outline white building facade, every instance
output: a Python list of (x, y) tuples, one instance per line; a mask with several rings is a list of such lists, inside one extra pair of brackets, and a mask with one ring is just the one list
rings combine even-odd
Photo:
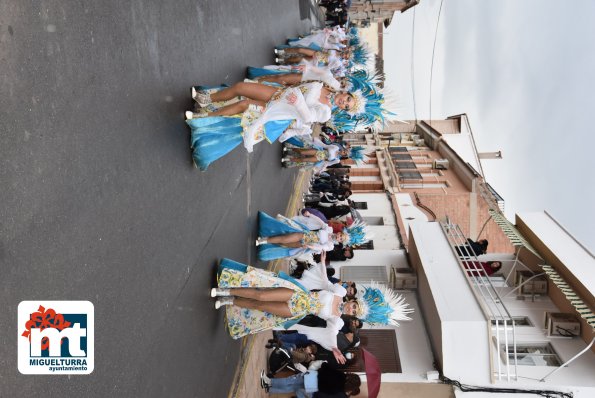
[[(506, 388), (520, 390), (550, 390), (573, 393), (575, 397), (595, 397), (595, 354), (591, 346), (595, 318), (591, 318), (595, 303), (593, 296), (595, 263), (594, 257), (544, 212), (518, 216), (517, 223), (522, 226), (522, 233), (512, 227), (520, 243), (516, 255), (493, 253), (476, 258), (461, 258), (454, 248), (465, 241), (455, 225), (427, 221), (404, 196), (399, 203), (398, 194), (376, 193), (360, 193), (352, 196), (354, 202), (367, 202), (367, 209), (357, 210), (373, 231), (373, 250), (356, 250), (353, 259), (332, 264), (343, 279), (364, 283), (372, 281), (383, 283), (400, 291), (415, 310), (412, 321), (404, 322), (398, 328), (386, 327), (373, 329), (394, 330), (400, 373), (383, 373), (380, 397), (398, 394), (434, 397), (452, 397), (454, 391), (448, 386), (438, 386), (437, 373), (451, 380), (480, 388)], [(470, 275), (465, 262), (481, 262), (499, 259), (504, 265), (498, 276), (487, 277), (479, 271)], [(408, 229), (408, 252), (401, 243), (394, 208), (396, 204), (402, 214), (412, 213), (405, 224)], [(462, 392), (455, 388), (454, 395), (469, 397), (488, 396), (481, 392)], [(564, 259), (565, 269), (554, 259)], [(575, 328), (578, 321), (580, 332)]]

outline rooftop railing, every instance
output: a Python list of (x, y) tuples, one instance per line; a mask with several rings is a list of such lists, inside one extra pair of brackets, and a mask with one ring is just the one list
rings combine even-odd
[[(514, 318), (505, 305), (499, 293), (491, 281), (488, 274), (477, 257), (480, 253), (476, 253), (469, 244), (466, 237), (462, 232), (459, 226), (448, 221), (440, 222), (440, 224), (475, 296), (481, 309), (489, 322), (488, 333), (490, 352), (490, 365), (492, 381), (506, 379), (506, 381), (518, 380), (517, 342)], [(505, 355), (501, 360), (498, 356), (500, 351)], [(496, 344), (496, 352), (494, 352), (494, 340)], [(496, 369), (493, 368), (496, 363)]]

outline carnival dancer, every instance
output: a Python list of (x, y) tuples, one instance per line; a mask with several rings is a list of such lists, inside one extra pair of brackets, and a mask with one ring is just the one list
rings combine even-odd
[(364, 148), (360, 146), (355, 146), (343, 145), (336, 143), (327, 145), (317, 138), (305, 137), (294, 137), (284, 142), (284, 155), (282, 162), (284, 167), (299, 167), (303, 169), (314, 169), (316, 173), (322, 172), (328, 167), (339, 163), (343, 159), (352, 159), (357, 163), (361, 163), (365, 162)]
[(285, 88), (272, 87), (264, 84), (242, 82), (230, 87), (204, 88), (205, 87), (192, 88), (192, 95), (201, 108), (198, 113), (186, 112), (187, 124), (192, 128), (191, 145), (194, 163), (203, 171), (215, 160), (221, 158), (243, 142), (246, 149), (251, 152), (255, 144), (265, 139), (270, 142), (277, 140), (283, 141), (290, 137), (298, 135), (307, 135), (311, 133), (311, 124), (317, 122), (321, 123), (329, 120), (333, 106), (342, 109), (349, 109), (354, 103), (354, 97), (348, 92), (335, 92), (319, 82), (311, 82)]
[[(226, 306), (227, 327), (232, 338), (236, 339), (280, 326), (295, 329), (308, 336), (309, 339), (316, 342), (333, 353), (339, 363), (346, 363), (345, 358), (337, 347), (337, 332), (345, 325), (340, 315), (357, 315), (359, 306), (356, 301), (342, 302), (347, 290), (338, 284), (330, 286), (330, 290), (311, 292), (294, 279), (282, 272), (278, 274), (249, 266), (224, 258), (219, 265), (217, 288), (211, 289), (211, 296), (218, 298), (215, 304), (216, 309)], [(305, 315), (315, 315), (327, 321), (327, 326), (323, 328), (296, 325)]]
[(340, 26), (333, 28), (327, 28), (320, 30), (314, 30), (311, 34), (301, 38), (293, 38), (288, 40), (288, 45), (277, 46), (277, 49), (292, 48), (308, 48), (316, 50), (339, 50), (345, 48), (348, 36)]
[(295, 65), (308, 63), (313, 66), (326, 66), (333, 70), (336, 76), (344, 76), (347, 70), (352, 53), (350, 47), (342, 51), (332, 50), (324, 50), (318, 51), (307, 48), (288, 48), (284, 50), (276, 50), (276, 62), (281, 65)]
[(368, 226), (361, 222), (355, 222), (338, 233), (333, 233), (331, 228), (324, 221), (313, 215), (308, 216), (319, 225), (316, 230), (294, 220), (278, 215), (276, 219), (263, 212), (259, 212), (259, 237), (256, 242), (258, 249), (258, 259), (265, 261), (281, 258), (298, 256), (307, 253), (319, 253), (332, 250), (337, 242), (349, 245), (362, 244), (370, 240), (371, 236)]
[(248, 67), (247, 74), (248, 79), (255, 80), (259, 82), (267, 82), (279, 84), (284, 86), (296, 84), (309, 81), (321, 81), (330, 87), (335, 90), (341, 90), (346, 82), (342, 83), (342, 78), (338, 79), (334, 76), (339, 73), (334, 73), (329, 67), (323, 66), (315, 66), (308, 62), (304, 62), (297, 65), (268, 65), (261, 68), (253, 67)]

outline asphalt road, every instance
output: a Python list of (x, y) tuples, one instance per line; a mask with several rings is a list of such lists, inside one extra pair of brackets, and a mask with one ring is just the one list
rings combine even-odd
[[(211, 166), (207, 172), (197, 171), (190, 162), (189, 130), (183, 121), (183, 112), (191, 107), (190, 85), (230, 83), (243, 79), (246, 65), (259, 66), (273, 62), (272, 46), (311, 27), (308, 20), (300, 20), (300, 3), (294, 0), (126, 1), (5, 0), (0, 2), (0, 266), (0, 396), (5, 397), (166, 397), (227, 397), (238, 358), (240, 345), (225, 333), (222, 312), (215, 311), (207, 290), (213, 285), (217, 260), (223, 256), (264, 267), (255, 260), (256, 212), (261, 209), (273, 214), (284, 211), (296, 173), (280, 168), (280, 144), (260, 143), (250, 156), (241, 147)], [(95, 371), (89, 376), (23, 376), (17, 370), (17, 305), (22, 300), (90, 300), (95, 306)]]

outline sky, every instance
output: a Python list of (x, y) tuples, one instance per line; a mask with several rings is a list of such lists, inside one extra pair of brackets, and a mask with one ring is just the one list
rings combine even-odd
[[(481, 161), (486, 179), (505, 200), (506, 216), (513, 221), (515, 213), (546, 210), (581, 243), (593, 253), (595, 249), (595, 150), (595, 23), (595, 0), (556, 1), (552, 0), (443, 0), (432, 70), (431, 64), (440, 0), (421, 0), (420, 4), (402, 14), (396, 13), (392, 23), (384, 33), (384, 57), (387, 86), (399, 95), (400, 119), (443, 119), (451, 115), (467, 113), (479, 152), (502, 151), (503, 159)], [(430, 70), (434, 73), (430, 89)]]

